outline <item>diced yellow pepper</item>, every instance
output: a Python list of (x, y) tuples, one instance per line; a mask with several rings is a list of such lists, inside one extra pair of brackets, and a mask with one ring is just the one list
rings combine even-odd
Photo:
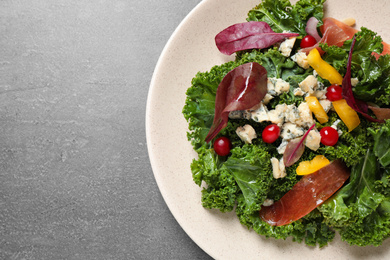
[(307, 60), (309, 64), (318, 74), (321, 77), (328, 80), (331, 84), (335, 84), (342, 85), (343, 78), (337, 70), (328, 63), (322, 59), (320, 54), (316, 48), (313, 48), (309, 53), (307, 57)]
[(309, 96), (305, 98), (305, 99), (310, 109), (313, 113), (318, 121), (322, 124), (328, 122), (328, 118), (329, 119), (327, 114), (318, 100), (315, 96)]
[(351, 108), (347, 103), (345, 99), (341, 99), (339, 100), (331, 102), (333, 106), (336, 111), (336, 112), (340, 118), (348, 128), (349, 132), (350, 132), (354, 129), (360, 124), (360, 120), (358, 115), (356, 111)]
[(325, 156), (321, 155), (318, 155), (315, 157), (310, 161), (304, 161), (300, 162), (296, 170), (297, 175), (307, 175), (315, 172), (329, 164), (330, 162)]

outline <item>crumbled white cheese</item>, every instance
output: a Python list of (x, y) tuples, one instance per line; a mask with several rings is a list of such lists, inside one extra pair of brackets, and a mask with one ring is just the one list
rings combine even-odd
[(250, 119), (251, 117), (251, 113), (249, 111), (245, 110), (235, 110), (237, 111), (233, 111), (229, 112), (229, 118), (232, 119)]
[(268, 78), (267, 81), (267, 89), (269, 94), (274, 96), (279, 95), (283, 92), (288, 92), (290, 88), (290, 84), (282, 79), (278, 78)]
[(314, 96), (319, 100), (321, 100), (326, 99), (326, 95), (327, 91), (325, 90), (317, 90), (314, 92)]
[(279, 170), (281, 173), (281, 177), (285, 177), (286, 175), (284, 160), (283, 156), (279, 161)]
[(285, 151), (288, 143), (288, 140), (284, 139), (282, 139), (282, 141), (280, 145), (278, 146), (277, 151), (279, 154), (284, 154)]
[(271, 100), (274, 98), (273, 96), (268, 93), (267, 93), (263, 99), (262, 102), (264, 105), (267, 105), (270, 101)]
[(277, 124), (280, 128), (284, 122), (286, 110), (287, 110), (287, 105), (285, 104), (278, 104), (275, 108), (275, 109), (269, 111), (268, 113), (269, 119), (272, 123)]
[(290, 84), (287, 82), (283, 80), (279, 79), (278, 78), (277, 84), (275, 86), (275, 90), (276, 92), (281, 94), (283, 92), (288, 92), (290, 88)]
[(338, 129), (338, 125), (341, 121), (342, 120), (339, 119), (335, 120), (335, 121), (332, 125), (331, 127), (335, 129), (336, 131)]
[(328, 98), (326, 97), (327, 89), (322, 82), (318, 81), (317, 82), (317, 89), (315, 90), (313, 95), (316, 97), (317, 97), (318, 100), (324, 99)]
[(293, 104), (291, 105), (287, 105), (285, 112), (285, 122), (295, 123), (296, 122), (300, 120), (300, 116), (298, 108)]
[(279, 51), (281, 52), (283, 56), (288, 57), (290, 56), (292, 50), (296, 40), (296, 37), (292, 37), (292, 38), (287, 39), (281, 43), (280, 48), (279, 46)]
[[(286, 175), (283, 159), (279, 162), (280, 161), (276, 158), (274, 157), (270, 159), (271, 161), (272, 166), (273, 170), (273, 177), (276, 179), (285, 177)], [(280, 163), (281, 162), (283, 163)]]
[(332, 105), (331, 101), (330, 101), (327, 99), (322, 99), (320, 100), (319, 101), (320, 105), (321, 105), (326, 113), (328, 113), (332, 107)]
[(301, 67), (305, 69), (308, 69), (310, 65), (309, 64), (307, 60), (307, 55), (303, 52), (298, 52), (292, 56), (291, 59), (295, 62)]
[(300, 118), (301, 119), (296, 122), (299, 126), (307, 127), (310, 127), (311, 125), (315, 123), (315, 122), (312, 116), (312, 113), (307, 103), (306, 102), (302, 102), (298, 107)]
[(306, 93), (305, 92), (304, 93), (300, 87), (298, 87), (293, 90), (293, 94), (296, 96), (302, 96)]
[(359, 82), (358, 78), (351, 78), (351, 84), (354, 88)]
[(275, 78), (268, 78), (267, 81), (267, 90), (268, 94), (273, 95), (271, 96), (276, 96), (277, 94), (275, 90), (274, 80), (273, 79)]
[(267, 207), (273, 205), (274, 204), (274, 200), (272, 199), (267, 199), (269, 198), (265, 199), (262, 205), (263, 206)]
[(338, 125), (341, 121), (342, 120), (338, 119), (330, 126), (333, 128), (336, 130), (337, 130), (339, 136), (341, 136), (343, 132), (338, 128)]
[[(326, 90), (327, 89), (324, 84), (325, 83), (323, 83), (320, 81), (317, 82), (318, 88), (320, 90)], [(314, 73), (313, 76), (315, 76)]]
[(303, 81), (299, 83), (299, 86), (302, 90), (303, 91), (311, 95), (312, 95), (317, 88), (318, 86), (318, 82), (317, 78), (312, 75), (308, 75)]
[(318, 130), (316, 129), (312, 129), (308, 134), (305, 140), (305, 145), (310, 149), (314, 151), (316, 151), (320, 146), (321, 136)]
[(270, 121), (269, 115), (268, 114), (268, 110), (266, 106), (262, 103), (261, 103), (259, 108), (258, 109), (251, 112), (251, 118), (255, 121), (257, 122)]
[(257, 138), (257, 135), (254, 129), (251, 125), (247, 124), (242, 127), (238, 127), (236, 130), (236, 134), (240, 137), (240, 139), (246, 143), (247, 143), (251, 144), (253, 139)]
[(281, 139), (290, 140), (304, 135), (304, 130), (303, 128), (296, 125), (297, 124), (289, 123), (285, 123), (282, 128), (281, 135), (279, 135), (283, 138)]

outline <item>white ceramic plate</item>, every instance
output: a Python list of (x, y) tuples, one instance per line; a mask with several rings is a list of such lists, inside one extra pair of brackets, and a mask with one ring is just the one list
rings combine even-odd
[[(214, 37), (218, 32), (232, 24), (245, 21), (248, 11), (260, 2), (255, 0), (204, 0), (187, 16), (173, 34), (166, 46), (158, 62), (151, 84), (148, 99), (146, 115), (146, 131), (150, 160), (158, 186), (170, 210), (178, 222), (188, 235), (206, 252), (215, 259), (294, 259), (351, 259), (355, 258), (368, 259), (390, 259), (390, 238), (379, 248), (371, 247), (361, 248), (341, 242), (338, 235), (330, 245), (322, 249), (310, 247), (287, 240), (267, 239), (258, 235), (240, 224), (234, 212), (225, 214), (215, 210), (204, 209), (201, 205), (201, 189), (192, 180), (190, 165), (192, 160), (196, 155), (186, 137), (187, 123), (181, 114), (185, 101), (185, 90), (190, 86), (192, 77), (199, 71), (207, 71), (214, 65), (223, 63), (234, 58), (220, 54), (214, 44)], [(372, 29), (382, 36), (384, 40), (390, 41), (390, 36), (387, 30), (390, 26), (388, 15), (390, 9), (387, 0), (328, 0), (326, 4), (326, 15), (339, 19), (354, 17), (357, 21), (357, 27), (364, 26)]]

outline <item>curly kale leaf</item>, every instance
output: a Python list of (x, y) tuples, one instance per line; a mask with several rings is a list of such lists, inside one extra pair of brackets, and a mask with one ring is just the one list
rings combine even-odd
[(380, 186), (382, 185), (378, 182), (383, 174), (383, 170), (380, 166), (374, 152), (368, 150), (366, 154), (359, 164), (352, 167), (351, 172), (350, 182), (342, 188), (339, 192), (320, 207), (318, 208), (324, 215), (326, 223), (339, 231), (341, 238), (349, 243), (361, 246), (370, 245), (378, 246), (382, 243), (384, 239), (390, 236), (390, 212), (389, 201), (390, 197), (386, 197), (381, 191)]
[(365, 218), (360, 218), (354, 223), (345, 228), (340, 231), (341, 238), (351, 244), (362, 246), (372, 245), (377, 246), (381, 245), (385, 239), (390, 236), (390, 202), (388, 198), (382, 201), (382, 203), (377, 207), (378, 208)]
[(293, 241), (300, 243), (304, 241), (306, 245), (323, 247), (333, 240), (335, 233), (329, 226), (324, 223), (322, 215), (316, 210), (299, 220), (283, 226), (271, 226), (262, 220), (259, 216), (258, 212), (248, 215), (243, 212), (243, 198), (239, 196), (238, 199), (238, 205), (236, 209), (236, 212), (242, 224), (252, 228), (259, 234), (268, 238), (283, 239), (287, 239), (288, 237), (292, 237)]
[(194, 159), (191, 165), (191, 169), (193, 176), (194, 182), (200, 186), (203, 180), (207, 184), (207, 188), (203, 188), (202, 193), (202, 203), (205, 208), (216, 208), (223, 212), (231, 211), (234, 208), (236, 199), (236, 194), (238, 190), (235, 180), (232, 175), (221, 167), (223, 159), (216, 154), (213, 149), (209, 149), (204, 146), (198, 149), (198, 159)]
[(253, 9), (249, 11), (247, 21), (263, 21), (268, 23), (275, 32), (280, 32), (287, 31), (301, 34), (302, 35), (306, 34), (305, 30), (306, 24), (309, 18), (315, 16), (319, 22), (318, 26), (322, 25), (323, 13), (323, 5), (326, 0), (301, 0), (292, 6), (289, 0), (282, 0), (278, 1), (270, 0), (265, 0)]
[(266, 198), (267, 194), (269, 191), (271, 183), (273, 180), (272, 176), (270, 159), (271, 157), (265, 149), (260, 146), (250, 145), (246, 144), (242, 148), (238, 147), (232, 150), (232, 154), (228, 159), (224, 165), (228, 172), (233, 175), (244, 197), (246, 214), (250, 214), (259, 211), (261, 205)]
[(390, 120), (386, 120), (386, 123), (380, 127), (377, 131), (371, 131), (374, 136), (374, 150), (375, 154), (378, 158), (379, 161), (383, 167), (386, 167), (390, 165)]
[(296, 64), (294, 61), (282, 55), (278, 50), (274, 48), (275, 49), (270, 49), (263, 53), (261, 50), (253, 50), (249, 52), (238, 52), (235, 60), (241, 64), (251, 62), (256, 62), (262, 65), (267, 71), (267, 76), (270, 77), (282, 78), (284, 79), (291, 75), (300, 74), (304, 73), (304, 70), (298, 66)]
[[(358, 164), (366, 153), (367, 149), (371, 147), (373, 142), (373, 138), (368, 129), (372, 124), (365, 120), (361, 120), (361, 124), (355, 129), (352, 132), (348, 132), (348, 129), (342, 121), (338, 124), (338, 128), (342, 131), (342, 133), (336, 146), (321, 146), (318, 150), (319, 153), (323, 155), (330, 160), (342, 159), (348, 167)], [(320, 127), (329, 126), (333, 124), (338, 118), (337, 114), (333, 112), (329, 112), (329, 119), (328, 123)]]

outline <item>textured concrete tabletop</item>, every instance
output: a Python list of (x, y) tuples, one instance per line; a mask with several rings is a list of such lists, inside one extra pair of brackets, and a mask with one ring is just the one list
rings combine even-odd
[(0, 259), (210, 259), (207, 255), (187, 236), (170, 213), (157, 187), (148, 159), (145, 133), (145, 111), (147, 95), (152, 74), (160, 53), (172, 33), (186, 15), (198, 4), (201, 0), (93, 0), (1, 0), (0, 5), (0, 241)]

